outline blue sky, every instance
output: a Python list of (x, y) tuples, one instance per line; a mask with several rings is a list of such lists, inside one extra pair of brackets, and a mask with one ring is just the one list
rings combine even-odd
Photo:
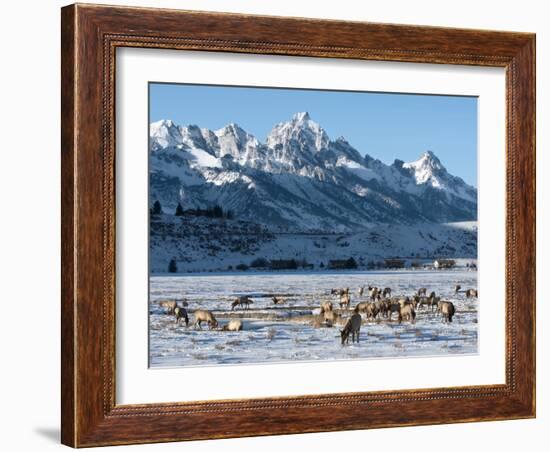
[(171, 119), (179, 125), (193, 124), (215, 130), (231, 122), (236, 123), (263, 142), (275, 123), (289, 120), (295, 112), (307, 111), (312, 119), (323, 127), (332, 140), (342, 135), (362, 154), (368, 154), (390, 164), (397, 158), (406, 161), (416, 160), (426, 150), (432, 150), (451, 173), (461, 177), (469, 184), (477, 186), (477, 97), (468, 97), (311, 90), (237, 87), (150, 83), (150, 122), (162, 119)]

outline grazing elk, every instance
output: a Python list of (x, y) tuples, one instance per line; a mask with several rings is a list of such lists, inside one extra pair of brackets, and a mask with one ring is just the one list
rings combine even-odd
[(189, 319), (187, 311), (184, 307), (177, 306), (174, 310), (174, 314), (176, 319), (176, 324), (179, 324), (180, 319), (184, 319), (186, 327), (188, 327), (189, 323)]
[(476, 298), (478, 297), (478, 293), (477, 289), (467, 289), (465, 293), (467, 298)]
[(411, 323), (415, 323), (416, 313), (414, 309), (412, 304), (408, 303), (401, 306), (398, 312), (398, 321), (400, 324), (403, 320), (407, 320), (411, 322)]
[(461, 289), (461, 285), (457, 285), (459, 284), (455, 285), (454, 293), (457, 294)]
[(164, 300), (166, 301), (162, 301), (159, 303), (160, 307), (165, 308), (167, 309), (166, 313), (171, 315), (174, 314), (174, 311), (177, 306), (177, 302), (173, 300)]
[(236, 332), (237, 331), (241, 331), (243, 328), (243, 324), (241, 320), (237, 319), (231, 319), (227, 324), (223, 326), (222, 330), (225, 331), (232, 331)]
[(211, 311), (207, 310), (198, 310), (194, 312), (195, 320), (194, 325), (202, 329), (201, 324), (202, 322), (206, 322), (209, 326), (210, 329), (216, 328), (218, 325), (218, 323)]
[(272, 300), (275, 305), (280, 304), (281, 304), (285, 303), (285, 300), (283, 298), (274, 296), (273, 295)]
[(437, 306), (437, 310), (442, 316), (445, 322), (452, 322), (452, 319), (456, 311), (453, 303), (449, 301), (439, 301)]
[(341, 336), (341, 341), (342, 345), (349, 343), (349, 336), (352, 335), (352, 343), (356, 341), (359, 343), (359, 339), (361, 324), (362, 320), (360, 314), (356, 313), (349, 318), (344, 327), (340, 332)]
[(241, 296), (237, 298), (232, 302), (231, 307), (232, 311), (238, 306), (242, 306), (247, 309), (251, 308), (249, 307), (251, 306), (249, 305), (254, 303), (252, 299), (247, 296)]

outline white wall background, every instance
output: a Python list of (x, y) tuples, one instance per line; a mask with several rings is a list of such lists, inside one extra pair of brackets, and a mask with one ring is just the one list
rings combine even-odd
[[(2, 219), (0, 223), (0, 272), (2, 284), (0, 332), (1, 336), (0, 417), (2, 450), (17, 451), (21, 450), (40, 451), (62, 449), (59, 444), (60, 290), (60, 227), (59, 90), (60, 8), (65, 2), (28, 0), (7, 2), (2, 5), (0, 111), (0, 185)], [(550, 195), (550, 181), (541, 174), (550, 164), (548, 151), (549, 131), (541, 125), (549, 123), (550, 33), (545, 2), (533, 0), (497, 1), (462, 0), (458, 2), (390, 0), (383, 2), (279, 0), (275, 2), (244, 0), (158, 0), (116, 0), (117, 4), (373, 21), (537, 32), (538, 219), (538, 404), (537, 420), (529, 420), (332, 433), (252, 438), (200, 442), (120, 447), (115, 450), (172, 450), (183, 447), (190, 451), (278, 451), (286, 448), (295, 449), (314, 448), (322, 450), (371, 448), (385, 450), (429, 451), (442, 450), (448, 452), (489, 447), (500, 452), (523, 450), (536, 451), (547, 450), (547, 433), (550, 426), (548, 379), (548, 335), (543, 329), (550, 311), (542, 297), (549, 285), (542, 257), (549, 250), (549, 239), (545, 233), (550, 227), (547, 207)]]

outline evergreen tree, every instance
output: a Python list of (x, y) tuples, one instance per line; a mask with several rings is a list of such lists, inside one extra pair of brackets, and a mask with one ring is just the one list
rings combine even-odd
[(176, 273), (178, 271), (177, 266), (176, 260), (172, 258), (169, 263), (168, 270), (168, 272), (172, 273)]
[(159, 201), (157, 199), (153, 205), (152, 213), (156, 215), (158, 215), (162, 213), (162, 207)]
[(175, 212), (175, 216), (182, 216), (184, 215), (184, 211), (183, 208), (179, 202), (178, 204)]

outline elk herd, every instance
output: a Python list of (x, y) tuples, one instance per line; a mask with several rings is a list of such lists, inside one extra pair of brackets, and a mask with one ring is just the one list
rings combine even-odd
[[(433, 291), (428, 294), (428, 289), (424, 287), (418, 288), (412, 295), (392, 296), (393, 290), (389, 287), (382, 288), (368, 285), (357, 288), (358, 301), (352, 311), (351, 306), (352, 298), (349, 287), (330, 290), (330, 295), (336, 299), (330, 300), (323, 299), (320, 303), (319, 314), (315, 316), (313, 326), (320, 327), (344, 326), (340, 331), (340, 337), (342, 345), (349, 343), (349, 339), (358, 343), (361, 327), (364, 322), (393, 321), (394, 314), (399, 324), (405, 321), (415, 324), (418, 311), (430, 312), (440, 316), (443, 322), (452, 322), (456, 311), (454, 304), (450, 301), (444, 300)], [(212, 311), (205, 309), (197, 309), (192, 312), (194, 319), (193, 326), (202, 330), (202, 323), (207, 324), (210, 330), (233, 331), (241, 331), (244, 323), (239, 319), (231, 319), (226, 325), (220, 326)], [(179, 302), (172, 300), (161, 301), (159, 305), (166, 313), (175, 317), (175, 323), (185, 322), (185, 327), (189, 326), (188, 302), (184, 299)], [(231, 301), (231, 312), (236, 309), (249, 310), (254, 301), (247, 295), (238, 297)], [(477, 298), (478, 293), (477, 289), (470, 288), (463, 291), (467, 298)], [(282, 296), (271, 296), (274, 305), (284, 305), (286, 301)], [(453, 292), (457, 294), (463, 290), (460, 285), (456, 285)], [(333, 308), (336, 303), (339, 309)]]
[[(382, 288), (370, 286), (360, 287), (357, 292), (359, 300), (367, 296), (367, 300), (359, 301), (356, 305), (351, 316), (343, 323), (343, 317), (342, 312), (336, 313), (333, 308), (333, 303), (325, 300), (320, 303), (320, 313), (321, 321), (317, 322), (317, 326), (325, 325), (330, 327), (337, 324), (344, 324), (340, 332), (342, 345), (348, 343), (351, 336), (352, 342), (359, 342), (359, 336), (364, 314), (366, 322), (381, 320), (392, 321), (392, 316), (396, 314), (398, 323), (405, 321), (415, 324), (417, 315), (417, 311), (424, 310), (440, 315), (443, 322), (452, 322), (457, 309), (451, 301), (443, 300), (433, 290), (428, 294), (428, 289), (424, 287), (419, 288), (411, 296), (391, 296), (392, 288), (388, 287)], [(341, 311), (350, 309), (351, 299), (349, 287), (348, 288), (331, 289), (330, 294), (337, 297), (337, 301)], [(464, 291), (466, 298), (478, 298), (478, 289), (468, 289)], [(456, 285), (453, 293), (458, 294), (461, 290), (461, 285)]]

